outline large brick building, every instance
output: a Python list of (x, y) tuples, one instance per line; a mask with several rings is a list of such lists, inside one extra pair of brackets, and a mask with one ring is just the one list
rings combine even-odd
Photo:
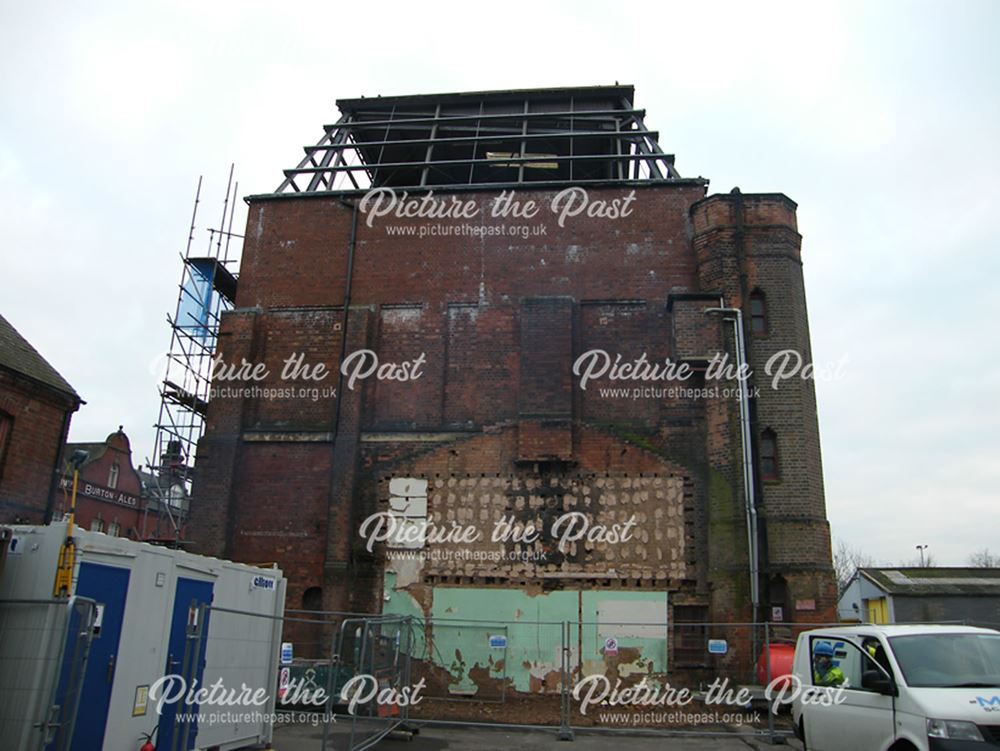
[(69, 460), (76, 451), (85, 451), (88, 457), (79, 464), (75, 521), (78, 526), (116, 536), (143, 539), (143, 523), (145, 502), (140, 475), (133, 465), (130, 441), (120, 425), (118, 430), (108, 435), (104, 442), (67, 443), (63, 453), (62, 467), (64, 471), (55, 505), (57, 517), (70, 510), (73, 478)]
[[(788, 349), (811, 362), (795, 203), (781, 194), (707, 194), (707, 180), (681, 177), (634, 105), (630, 86), (341, 100), (342, 115), (274, 194), (251, 196), (235, 309), (222, 317), (219, 352), (230, 379), (217, 378), (198, 455), (191, 528), (200, 551), (244, 561), (278, 561), (289, 580), (287, 605), (370, 612), (388, 608), (438, 614), (462, 592), (494, 603), (523, 595), (572, 596), (573, 613), (595, 591), (613, 591), (626, 616), (682, 621), (823, 620), (833, 617), (835, 601), (813, 382), (796, 377), (772, 386), (763, 369), (772, 355)], [(387, 557), (385, 543), (369, 546), (362, 532), (371, 515), (390, 511), (405, 517), (389, 546), (423, 549), (420, 557)], [(753, 370), (747, 411), (741, 410), (736, 380), (717, 378), (720, 363), (734, 364), (743, 353)], [(408, 528), (451, 530), (470, 526), (483, 532), (473, 540), (403, 539)], [(490, 541), (495, 524), (535, 525), (542, 534), (526, 543)], [(610, 533), (558, 544), (571, 512)], [(291, 378), (289, 360), (330, 371)], [(736, 310), (741, 311), (744, 337), (734, 337)], [(667, 362), (688, 369), (664, 379)], [(651, 600), (652, 611), (620, 604)], [(744, 467), (743, 428), (750, 437)]]
[(46, 523), (53, 517), (62, 448), (68, 434), (72, 414), (79, 409), (82, 400), (72, 387), (6, 319), (0, 316), (0, 523)]

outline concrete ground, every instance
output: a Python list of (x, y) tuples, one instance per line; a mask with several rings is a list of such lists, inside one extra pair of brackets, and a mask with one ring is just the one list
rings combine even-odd
[[(548, 749), (559, 751), (599, 751), (610, 747), (640, 750), (667, 749), (678, 751), (746, 751), (750, 749), (802, 749), (795, 738), (780, 746), (772, 746), (764, 739), (729, 736), (700, 737), (694, 736), (660, 736), (625, 734), (609, 734), (577, 731), (573, 742), (559, 742), (555, 731), (465, 727), (424, 726), (410, 738), (389, 737), (377, 744), (378, 751), (458, 751), (466, 749), (480, 751), (508, 751), (515, 748), (533, 751)], [(276, 751), (320, 751), (323, 732), (322, 727), (290, 724), (275, 728), (273, 747)], [(342, 720), (332, 725), (327, 751), (348, 751), (350, 739), (350, 720)], [(358, 724), (356, 741), (375, 728)]]

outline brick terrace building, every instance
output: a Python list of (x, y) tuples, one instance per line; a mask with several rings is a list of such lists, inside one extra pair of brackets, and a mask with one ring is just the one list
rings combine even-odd
[[(341, 100), (341, 117), (274, 194), (252, 196), (235, 309), (222, 318), (219, 352), (226, 364), (265, 363), (270, 374), (241, 395), (218, 395), (209, 403), (206, 434), (199, 445), (191, 528), (201, 552), (247, 561), (278, 561), (289, 579), (288, 606), (440, 614), (462, 592), (484, 604), (551, 595), (536, 615), (562, 617), (555, 595), (569, 593), (573, 615), (598, 590), (616, 602), (605, 614), (687, 621), (827, 620), (835, 614), (836, 599), (824, 498), (814, 387), (810, 380), (788, 380), (773, 390), (762, 369), (772, 354), (791, 349), (811, 360), (795, 203), (781, 193), (707, 195), (707, 180), (681, 177), (634, 106), (631, 86)], [(410, 516), (409, 525), (479, 525), (487, 538), (463, 547), (484, 555), (455, 555), (461, 545), (430, 541), (416, 547), (443, 553), (416, 560), (387, 560), (384, 544), (369, 551), (359, 529), (370, 515), (391, 509)], [(734, 381), (716, 381), (705, 370), (716, 356), (737, 357), (733, 326), (707, 307), (741, 309), (756, 395), (749, 405), (755, 499), (748, 505), (742, 460), (740, 411)], [(607, 360), (686, 363), (695, 374), (683, 381), (582, 378), (591, 357), (598, 366)], [(572, 510), (605, 527), (634, 521), (629, 541), (581, 540), (560, 550), (551, 527)], [(488, 541), (494, 523), (509, 518), (546, 532), (530, 545)], [(280, 378), (284, 361), (297, 353), (333, 374), (314, 383)], [(497, 199), (536, 203), (539, 211), (505, 215)], [(498, 548), (525, 555), (500, 562), (484, 557)], [(754, 614), (751, 578), (759, 585), (759, 611)], [(304, 387), (300, 393), (262, 391)]]
[(6, 319), (0, 316), (0, 523), (47, 523), (52, 517), (60, 454), (68, 433), (71, 416), (83, 402), (70, 384), (22, 337)]
[(131, 447), (128, 437), (119, 425), (119, 430), (111, 434), (102, 442), (80, 443), (67, 443), (62, 466), (66, 471), (60, 484), (61, 490), (56, 506), (58, 514), (68, 512), (72, 485), (72, 474), (66, 463), (76, 450), (85, 450), (89, 456), (81, 465), (79, 471), (75, 522), (80, 527), (117, 536), (141, 539), (144, 505), (141, 478), (132, 463)]

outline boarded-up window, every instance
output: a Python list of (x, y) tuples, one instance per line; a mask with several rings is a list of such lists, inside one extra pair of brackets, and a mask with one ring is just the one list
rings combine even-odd
[(528, 298), (521, 303), (520, 325), (519, 459), (529, 461), (568, 460), (572, 455), (572, 432), (571, 428), (572, 406), (572, 321), (573, 303), (571, 299), (561, 297)]

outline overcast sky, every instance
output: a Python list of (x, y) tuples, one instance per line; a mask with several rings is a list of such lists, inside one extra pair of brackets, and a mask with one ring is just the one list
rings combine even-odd
[(205, 175), (201, 226), (217, 223), (230, 162), (235, 162), (242, 195), (272, 191), (336, 114), (335, 98), (509, 88), (634, 83), (637, 104), (684, 176), (710, 177), (712, 192), (783, 192), (798, 202), (814, 357), (821, 366), (847, 358), (842, 379), (817, 384), (827, 503), (834, 534), (884, 563), (916, 558), (915, 544), (926, 544), (939, 563), (963, 564), (969, 552), (989, 546), (1000, 554), (1000, 349), (997, 345), (1000, 146), (1000, 2), (875, 2), (816, 7), (814, 3), (529, 3), (479, 4), (234, 2), (25, 3), (1, 0), (0, 10), (0, 310), (88, 401), (72, 421), (71, 440), (96, 440), (124, 424), (138, 462), (150, 455), (158, 406), (156, 360), (170, 343), (166, 315), (174, 306), (197, 177)]

